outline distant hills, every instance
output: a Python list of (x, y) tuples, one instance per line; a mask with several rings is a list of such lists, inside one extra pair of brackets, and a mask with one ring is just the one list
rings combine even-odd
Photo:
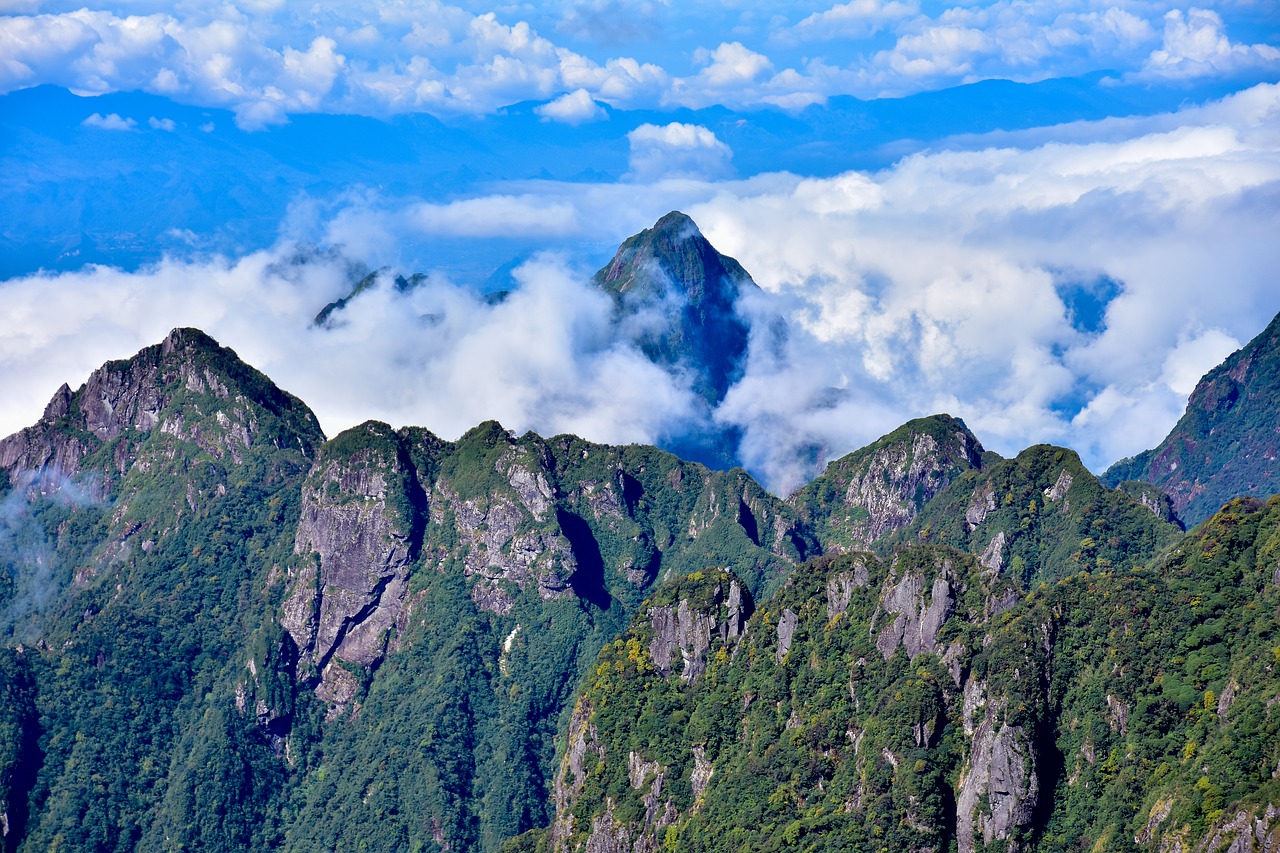
[[(627, 133), (644, 124), (691, 123), (706, 127), (734, 151), (733, 164), (741, 175), (783, 170), (810, 175), (832, 175), (851, 169), (878, 169), (946, 137), (1121, 115), (1147, 115), (1179, 108), (1187, 95), (1181, 85), (1124, 84), (1102, 73), (1025, 83), (993, 80), (906, 97), (865, 101), (843, 96), (794, 114), (780, 110), (737, 111), (724, 108), (617, 111), (602, 105), (608, 120), (572, 127), (542, 120), (535, 103), (514, 104), (493, 115), (445, 123), (423, 113), (381, 119), (354, 115), (297, 114), (287, 124), (251, 134), (237, 129), (231, 110), (193, 106), (142, 92), (116, 92), (85, 99), (55, 86), (41, 86), (0, 94), (0, 153), (7, 165), (0, 206), (9, 214), (0, 241), (0, 279), (45, 270), (71, 270), (95, 263), (132, 268), (178, 252), (241, 254), (271, 247), (299, 196), (327, 206), (352, 189), (375, 188), (385, 197), (438, 201), (460, 197), (494, 181), (616, 182), (630, 169)], [(401, 235), (410, 256), (446, 268), (455, 279), (478, 284), (512, 258), (549, 245), (550, 237), (481, 240), (420, 237), (414, 246), (408, 233)], [(94, 113), (135, 122), (130, 130), (105, 130), (82, 125)], [(587, 237), (571, 245), (580, 256), (600, 249)]]
[[(698, 851), (1273, 850), (1280, 838), (1280, 498), (1266, 498), (1275, 445), (1275, 323), (1205, 378), (1168, 441), (1096, 478), (1070, 449), (1037, 444), (1008, 459), (987, 450), (963, 422), (944, 413), (914, 420), (842, 459), (784, 501), (738, 468), (720, 471), (660, 449), (513, 433), (490, 421), (449, 442), (424, 429), (369, 422), (326, 438), (308, 406), (199, 330), (186, 329), (55, 392), (38, 423), (0, 441), (0, 820), (5, 850)], [(688, 375), (709, 406), (735, 378), (745, 349), (733, 303), (753, 283), (737, 263), (715, 251), (681, 213), (626, 241), (596, 282), (616, 302), (617, 322), (658, 309), (636, 342), (656, 365)], [(1180, 525), (1241, 482), (1248, 487), (1188, 533)], [(317, 322), (340, 321), (337, 303)]]

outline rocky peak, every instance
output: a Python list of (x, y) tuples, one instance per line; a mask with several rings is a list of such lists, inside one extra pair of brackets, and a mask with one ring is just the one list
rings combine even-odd
[(911, 421), (867, 446), (829, 464), (824, 474), (788, 499), (817, 535), (825, 550), (841, 552), (864, 549), (883, 535), (909, 525), (924, 505), (965, 471), (981, 469), (984, 450), (978, 440), (961, 420), (942, 414)]
[(1241, 495), (1264, 497), (1280, 491), (1280, 461), (1277, 452), (1277, 424), (1280, 420), (1280, 315), (1276, 316), (1260, 334), (1202, 377), (1190, 396), (1185, 413), (1167, 436), (1157, 447), (1116, 463), (1103, 474), (1104, 481), (1113, 486), (1133, 479), (1153, 484), (1168, 494), (1177, 517), (1190, 527), (1206, 519), (1231, 498)]
[(625, 240), (610, 263), (596, 273), (595, 283), (614, 298), (624, 333), (636, 338), (647, 356), (662, 368), (687, 370), (694, 378), (694, 391), (711, 405), (717, 404), (744, 369), (749, 329), (736, 312), (736, 304), (743, 291), (757, 287), (736, 259), (720, 254), (703, 236), (692, 219), (676, 210), (662, 217), (655, 225)]
[[(74, 392), (65, 384), (55, 392), (38, 423), (0, 441), (0, 467), (12, 470), (55, 470), (66, 476), (76, 476), (86, 465), (105, 478), (99, 488), (109, 490), (108, 480), (122, 476), (136, 461), (142, 444), (149, 436), (164, 435), (187, 442), (216, 459), (238, 463), (253, 446), (265, 445), (309, 454), (324, 439), (316, 417), (302, 402), (278, 388), (269, 379), (198, 329), (175, 328), (161, 343), (145, 348), (129, 359), (108, 362), (91, 373), (84, 385)], [(129, 440), (106, 455), (97, 451), (123, 437)]]

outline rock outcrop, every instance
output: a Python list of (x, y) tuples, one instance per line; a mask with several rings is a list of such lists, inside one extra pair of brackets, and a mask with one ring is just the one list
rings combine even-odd
[(303, 487), (301, 516), (295, 539), (295, 550), (302, 558), (292, 589), (282, 608), (281, 621), (299, 649), (301, 662), (312, 666), (319, 680), (315, 693), (340, 713), (355, 696), (360, 684), (344, 663), (369, 668), (381, 661), (405, 603), (410, 565), (418, 546), (414, 539), (417, 517), (427, 508), (420, 506), (422, 491), (399, 445), (398, 437), (387, 425), (369, 421), (325, 448)]
[(684, 682), (693, 683), (706, 671), (708, 654), (714, 641), (733, 647), (742, 639), (747, 620), (753, 609), (750, 597), (736, 577), (722, 569), (711, 569), (681, 581), (680, 594), (671, 594), (672, 602), (652, 605), (648, 611), (652, 636), (648, 648), (654, 665), (664, 678), (677, 671), (676, 652), (679, 652), (678, 675)]
[(924, 505), (962, 473), (982, 467), (983, 447), (962, 422), (944, 414), (912, 421), (866, 447), (829, 464), (822, 475), (789, 498), (789, 502), (811, 526), (826, 552), (847, 552), (865, 549), (884, 535), (909, 525)]

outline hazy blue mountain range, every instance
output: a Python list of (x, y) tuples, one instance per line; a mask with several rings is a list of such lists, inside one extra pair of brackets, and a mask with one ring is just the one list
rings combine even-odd
[[(423, 429), (367, 422), (328, 439), (305, 404), (197, 329), (176, 329), (161, 342), (55, 392), (39, 422), (0, 441), (0, 730), (0, 813), (9, 850), (838, 850), (1275, 849), (1280, 842), (1279, 510), (1275, 500), (1240, 499), (1188, 534), (1175, 523), (1168, 496), (1149, 483), (1108, 488), (1069, 449), (1038, 444), (1008, 459), (987, 450), (962, 421), (943, 414), (916, 419), (842, 459), (785, 501), (738, 469), (715, 470), (657, 448), (513, 433), (490, 421), (449, 442)], [(674, 294), (677, 307), (640, 339), (656, 365), (693, 374), (711, 400), (734, 378), (736, 330), (730, 307), (751, 278), (674, 213), (626, 243), (598, 280), (615, 297), (620, 320)], [(1206, 377), (1202, 389), (1229, 377), (1245, 416), (1213, 429), (1262, 447), (1272, 369), (1264, 336)]]
[[(1025, 84), (994, 80), (896, 99), (860, 100), (845, 95), (798, 112), (726, 109), (606, 110), (607, 120), (575, 127), (542, 121), (532, 102), (512, 105), (495, 114), (443, 122), (423, 112), (381, 119), (353, 115), (295, 114), (288, 124), (252, 134), (236, 128), (231, 111), (189, 106), (155, 95), (121, 91), (87, 99), (47, 84), (0, 95), (0, 158), (8, 178), (0, 192), (0, 206), (9, 213), (0, 236), (0, 278), (98, 263), (132, 268), (178, 250), (240, 254), (268, 247), (288, 228), (290, 207), (308, 198), (323, 207), (343, 204), (354, 188), (366, 188), (389, 198), (446, 199), (491, 183), (548, 180), (594, 182), (619, 180), (630, 169), (627, 133), (646, 123), (685, 122), (707, 127), (734, 150), (733, 167), (740, 176), (781, 170), (827, 176), (850, 169), (881, 168), (942, 138), (1120, 115), (1149, 115), (1180, 106), (1188, 95), (1177, 83), (1120, 84), (1101, 73)], [(554, 243), (554, 236), (484, 240), (420, 235), (418, 246), (404, 245), (405, 262), (445, 267), (464, 280), (480, 284), (511, 258)], [(91, 115), (117, 115), (134, 126), (118, 132), (83, 125)], [(607, 257), (609, 247), (574, 241), (573, 250)], [(1201, 84), (1200, 98), (1218, 94), (1211, 84)], [(1237, 88), (1224, 82), (1220, 93)]]

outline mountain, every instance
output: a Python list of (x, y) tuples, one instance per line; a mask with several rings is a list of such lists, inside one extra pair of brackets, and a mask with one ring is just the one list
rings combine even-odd
[(749, 328), (737, 313), (737, 303), (743, 292), (758, 287), (737, 261), (716, 251), (689, 217), (675, 210), (660, 218), (653, 226), (625, 240), (611, 261), (595, 274), (594, 281), (614, 299), (625, 325), (632, 327), (643, 351), (658, 365), (672, 369), (685, 369), (692, 375), (695, 392), (711, 406), (719, 402), (745, 367)]
[(740, 469), (716, 471), (653, 447), (600, 445), (572, 436), (516, 435), (490, 421), (449, 442), (424, 429), (367, 422), (326, 440), (309, 408), (197, 329), (176, 329), (161, 343), (96, 370), (79, 389), (59, 388), (38, 423), (0, 441), (0, 818), (5, 851), (289, 850), (843, 850), (1274, 849), (1280, 835), (1280, 657), (1280, 500), (1239, 499), (1189, 535), (1174, 525), (1154, 486), (1104, 487), (1069, 449), (1035, 445), (1009, 460), (986, 451), (962, 422), (943, 414), (916, 420), (839, 461), (788, 502), (771, 495)]
[(446, 849), (494, 850), (507, 837), (547, 821), (555, 732), (584, 670), (661, 578), (716, 564), (735, 564), (753, 595), (769, 594), (815, 547), (791, 509), (740, 471), (716, 472), (648, 447), (607, 447), (571, 437), (514, 436), (492, 421), (449, 443), (424, 430), (369, 422), (326, 441), (307, 407), (197, 330), (175, 330), (163, 343), (97, 370), (79, 390), (59, 389), (39, 423), (2, 441), (0, 628), (10, 649), (0, 658), (0, 691), (11, 697), (0, 724), (12, 737), (0, 759), (0, 804), (11, 849), (328, 849), (346, 846), (357, 832), (367, 849), (405, 850), (412, 840)]
[(788, 498), (828, 552), (864, 550), (882, 536), (909, 524), (927, 503), (962, 473), (982, 468), (985, 453), (979, 441), (961, 421), (945, 414), (911, 421), (873, 443), (828, 464), (823, 474)]
[[(612, 260), (595, 274), (592, 282), (614, 301), (614, 335), (635, 345), (649, 360), (673, 376), (678, 385), (687, 385), (701, 404), (693, 418), (673, 434), (660, 437), (660, 446), (680, 456), (722, 470), (737, 465), (738, 430), (715, 425), (712, 413), (745, 370), (751, 326), (738, 311), (740, 297), (759, 288), (737, 261), (716, 251), (687, 215), (674, 210), (621, 244)], [(393, 277), (384, 269), (371, 272), (352, 269), (350, 293), (320, 308), (313, 325), (326, 329), (342, 322), (342, 313), (355, 298), (385, 283), (403, 293), (419, 286), (427, 279), (423, 274)], [(490, 304), (503, 301), (509, 291), (497, 290), (486, 295)]]
[(614, 299), (620, 334), (635, 342), (651, 361), (678, 377), (685, 377), (705, 406), (700, 424), (665, 443), (675, 453), (717, 467), (730, 467), (735, 461), (739, 436), (732, 430), (712, 426), (710, 414), (745, 370), (750, 328), (737, 309), (742, 294), (759, 288), (737, 261), (716, 251), (687, 215), (674, 210), (661, 218), (653, 226), (625, 240), (611, 261), (594, 275), (594, 282)]
[[(1273, 645), (1280, 619), (1280, 500), (1241, 499), (1163, 555), (1121, 570), (1079, 571), (1034, 584), (946, 546), (907, 543), (885, 559), (864, 552), (823, 558), (798, 566), (785, 587), (750, 610), (732, 607), (738, 580), (724, 571), (699, 573), (664, 585), (622, 638), (606, 646), (572, 713), (555, 783), (556, 818), (546, 830), (520, 836), (506, 851), (804, 851), (1273, 850), (1280, 846), (1280, 653)], [(673, 638), (668, 627), (674, 609), (693, 630)], [(685, 666), (668, 666), (674, 641)]]
[(1127, 481), (1142, 481), (1156, 485), (1170, 496), (1175, 514), (1189, 526), (1201, 523), (1232, 497), (1243, 495), (1264, 497), (1280, 491), (1280, 463), (1276, 462), (1280, 439), (1280, 315), (1276, 316), (1263, 332), (1201, 379), (1191, 394), (1186, 411), (1167, 437), (1155, 448), (1115, 463), (1104, 475), (1104, 480), (1115, 486)]

